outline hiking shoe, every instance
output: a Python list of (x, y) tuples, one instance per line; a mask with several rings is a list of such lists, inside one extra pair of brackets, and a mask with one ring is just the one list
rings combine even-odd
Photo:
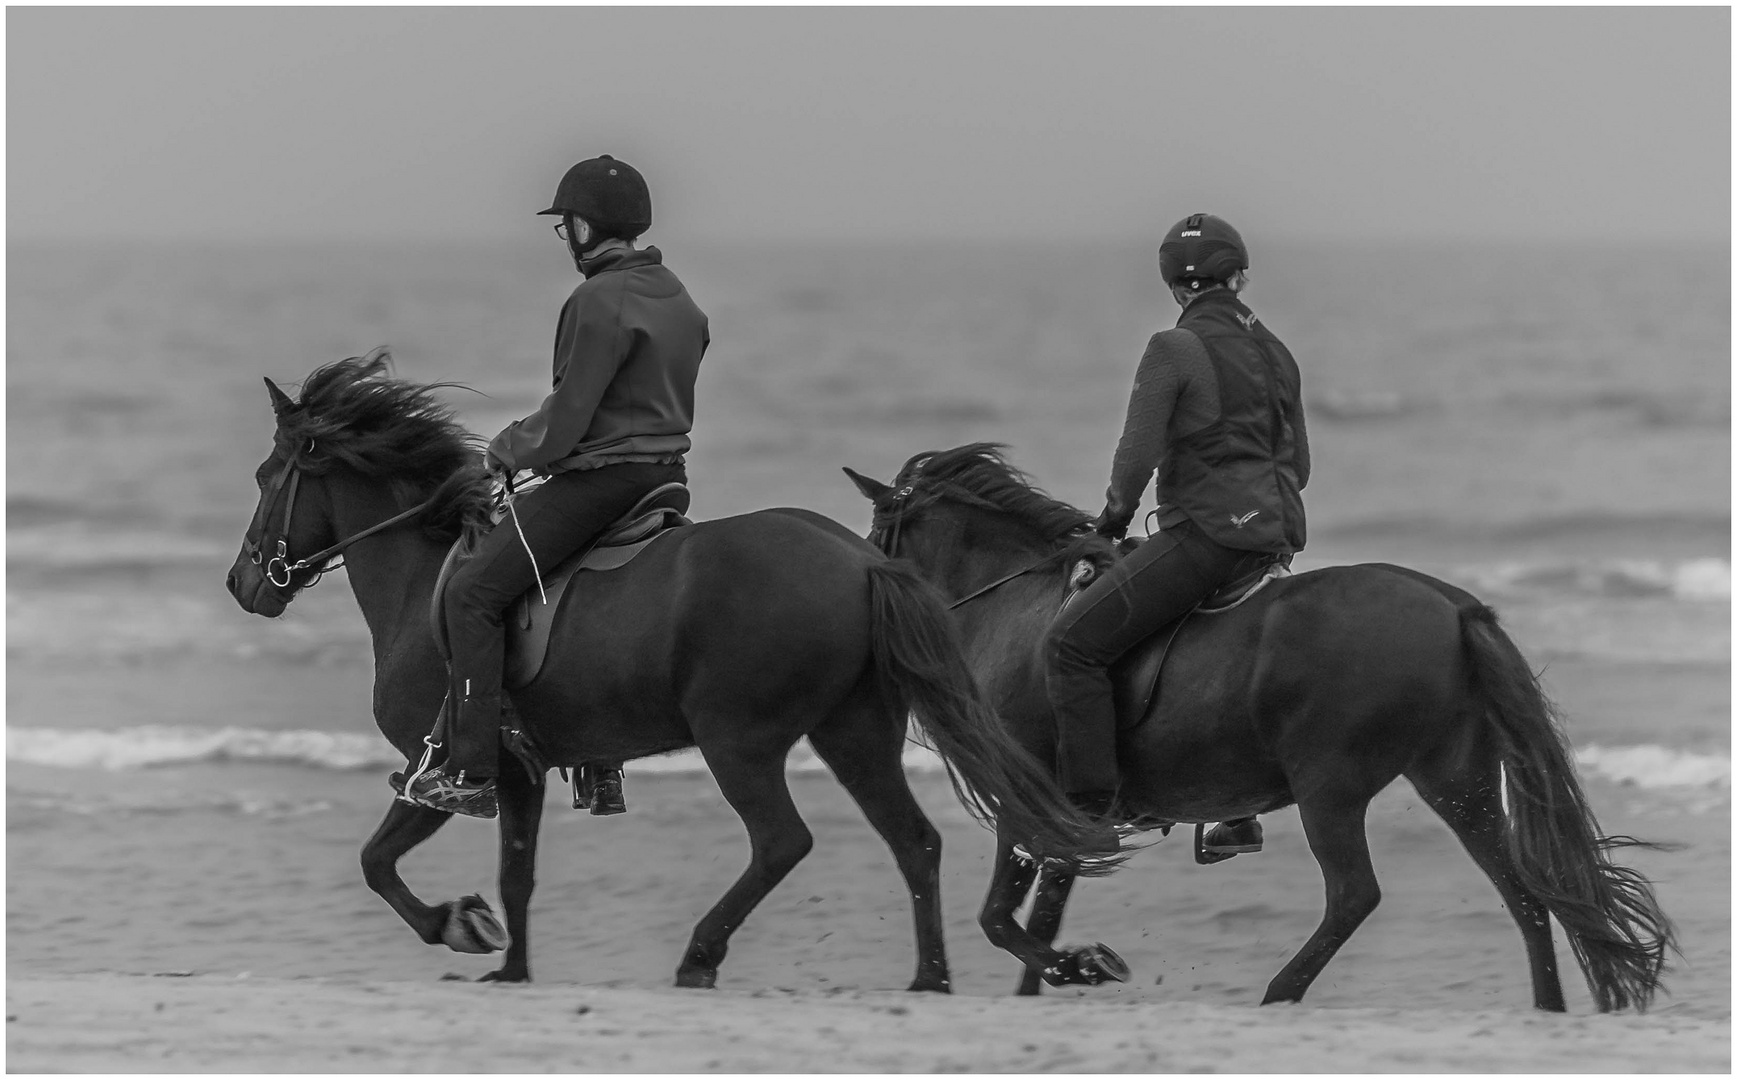
[(622, 770), (615, 768), (599, 768), (595, 772), (592, 782), (589, 812), (596, 817), (627, 813), (624, 797)]
[(467, 780), (462, 773), (456, 778), (445, 774), (443, 765), (420, 774), (404, 789), (403, 798), (411, 803), (442, 811), (480, 818), (491, 819), (498, 815), (498, 805), (495, 783), (492, 779)]
[(1219, 823), (1205, 834), (1201, 844), (1202, 851), (1207, 854), (1229, 857), (1236, 854), (1260, 852), (1263, 846), (1262, 829), (1256, 818), (1251, 817)]

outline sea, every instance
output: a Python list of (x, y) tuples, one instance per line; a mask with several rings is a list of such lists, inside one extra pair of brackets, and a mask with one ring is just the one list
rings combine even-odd
[[(557, 248), (506, 245), (32, 246), (7, 246), (6, 750), (18, 827), (46, 808), (160, 814), (148, 778), (191, 765), (235, 778), (264, 764), (294, 775), (380, 773), (398, 762), (368, 721), (369, 638), (339, 570), (272, 621), (241, 612), (223, 582), (254, 507), (253, 470), (269, 451), (272, 423), (263, 376), (291, 390), (317, 366), (387, 344), (400, 378), (465, 385), (445, 393), (470, 427), (486, 436), (533, 409), (548, 388), (555, 316), (577, 279)], [(1731, 295), (1729, 248), (1464, 244), (1257, 246), (1247, 301), (1299, 359), (1314, 465), (1306, 499), (1312, 540), (1296, 569), (1367, 560), (1406, 562), (1457, 583), (1494, 605), (1546, 682), (1559, 673), (1581, 770), (1643, 791), (1729, 798)], [(1134, 368), (1149, 335), (1175, 322), (1150, 246), (929, 243), (669, 244), (663, 254), (712, 321), (689, 463), (695, 517), (713, 518), (775, 505), (807, 506), (866, 533), (868, 510), (840, 467), (887, 479), (911, 455), (979, 440), (998, 441), (1041, 488), (1094, 513), (1100, 506)], [(229, 813), (319, 812), (319, 800), (244, 793), (214, 804)], [(704, 767), (689, 753), (634, 766), (679, 774)], [(799, 747), (792, 768), (821, 767)]]

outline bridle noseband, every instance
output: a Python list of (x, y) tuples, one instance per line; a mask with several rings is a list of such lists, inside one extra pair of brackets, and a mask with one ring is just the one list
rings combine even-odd
[[(288, 588), (294, 571), (306, 568), (301, 562), (292, 567), (288, 560), (287, 538), (290, 528), (301, 475), (292, 453), (276, 474), (261, 499), (254, 519), (247, 532), (244, 548), (252, 564), (258, 566), (264, 562), (263, 573), (271, 584), (280, 589)], [(264, 560), (262, 549), (265, 531), (287, 483), (288, 494), (274, 556), (268, 561)], [(313, 450), (314, 442), (310, 439), (307, 450)], [(280, 567), (283, 580), (277, 580)]]
[[(244, 541), (244, 549), (253, 565), (263, 565), (263, 573), (269, 583), (281, 590), (288, 589), (295, 573), (314, 567), (320, 568), (302, 588), (312, 587), (326, 573), (344, 564), (331, 562), (353, 544), (410, 519), (428, 509), (434, 502), (434, 496), (411, 508), (352, 535), (314, 554), (290, 563), (287, 542), (302, 471), (297, 465), (296, 456), (291, 454), (270, 483), (267, 494), (262, 497)], [(288, 492), (274, 556), (265, 561), (262, 550), (264, 533), (286, 484)], [(304, 453), (312, 453), (316, 442), (310, 438)]]

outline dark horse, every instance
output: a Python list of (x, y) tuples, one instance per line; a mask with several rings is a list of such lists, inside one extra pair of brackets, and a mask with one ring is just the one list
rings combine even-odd
[[(1163, 669), (1154, 717), (1119, 736), (1122, 793), (1136, 809), (1173, 822), (1222, 821), (1295, 805), (1326, 883), (1326, 910), (1318, 929), (1269, 985), (1263, 1002), (1297, 1001), (1381, 898), (1365, 838), (1365, 814), (1372, 797), (1403, 774), (1450, 827), (1501, 894), (1525, 941), (1538, 1009), (1565, 1009), (1548, 917), (1560, 922), (1601, 1010), (1649, 1004), (1674, 935), (1645, 878), (1608, 860), (1605, 849), (1633, 840), (1600, 836), (1550, 705), (1522, 656), (1488, 607), (1454, 586), (1397, 566), (1372, 564), (1322, 569), (1278, 580), (1229, 613), (1192, 617), (1175, 638)], [(1089, 516), (1032, 488), (991, 443), (912, 457), (889, 486), (846, 470), (875, 507), (872, 539), (885, 552), (912, 560), (949, 598), (973, 668), (1014, 737), (1033, 754), (1053, 764), (1055, 733), (1039, 649), (1078, 559), (1113, 559), (1110, 544), (1089, 531)], [(1005, 834), (981, 921), (989, 937), (1027, 965), (1020, 992), (1038, 993), (1038, 977), (1053, 983), (1058, 956), (1051, 948), (1074, 876), (1067, 867), (1037, 867), (1016, 856), (1017, 838)], [(1042, 873), (1027, 927), (1018, 926), (1013, 913)]]
[[(791, 799), (784, 773), (786, 754), (805, 735), (892, 850), (913, 899), (918, 959), (912, 990), (948, 990), (939, 893), (940, 838), (911, 795), (900, 762), (908, 715), (918, 717), (972, 811), (1079, 872), (1102, 872), (1114, 862), (1089, 824), (1074, 815), (1045, 772), (1011, 741), (984, 705), (933, 587), (837, 523), (804, 510), (775, 509), (685, 526), (660, 539), (622, 569), (587, 576), (560, 612), (542, 675), (511, 696), (519, 717), (550, 765), (642, 757), (696, 745), (751, 838), (749, 867), (697, 925), (677, 971), (678, 986), (711, 987), (733, 931), (811, 848), (813, 840)], [(419, 757), (443, 698), (446, 675), (431, 629), (429, 605), (440, 564), (454, 538), (486, 512), (488, 489), (475, 444), (428, 387), (390, 379), (379, 351), (314, 371), (296, 403), (267, 380), (277, 418), (273, 452), (256, 471), (262, 497), (227, 585), (244, 609), (272, 618), (327, 567), (336, 547), (347, 547), (348, 576), (372, 636), (375, 659), (374, 714), (380, 729), (409, 762)], [(499, 945), (465, 929), (479, 899), (424, 905), (397, 875), (397, 860), (440, 828), (451, 815), (395, 800), (361, 854), (365, 880), (425, 941), (479, 953)], [(500, 778), (500, 887), (511, 939), (495, 981), (529, 979), (527, 913), (544, 792), (543, 775), (506, 757)], [(1078, 982), (1102, 981), (1096, 953), (1087, 948), (1072, 964)]]

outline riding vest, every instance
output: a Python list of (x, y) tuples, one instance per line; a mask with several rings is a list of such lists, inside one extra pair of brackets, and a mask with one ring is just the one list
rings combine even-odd
[(604, 252), (585, 264), (586, 280), (575, 289), (561, 311), (553, 358), (554, 389), (535, 413), (506, 427), (489, 445), (489, 455), (511, 469), (536, 469), (551, 473), (588, 469), (624, 462), (680, 464), (690, 446), (697, 370), (709, 342), (708, 321), (675, 275), (662, 264), (661, 253), (653, 246), (640, 251), (624, 247)]
[(1192, 301), (1182, 312), (1177, 326), (1193, 333), (1204, 345), (1216, 378), (1220, 408), (1216, 421), (1169, 442), (1155, 488), (1159, 504), (1179, 507), (1211, 539), (1228, 548), (1266, 552), (1294, 552), (1303, 549), (1307, 531), (1300, 491), (1307, 480), (1307, 452), (1301, 419), (1300, 373), (1289, 351), (1230, 290), (1213, 290)]

